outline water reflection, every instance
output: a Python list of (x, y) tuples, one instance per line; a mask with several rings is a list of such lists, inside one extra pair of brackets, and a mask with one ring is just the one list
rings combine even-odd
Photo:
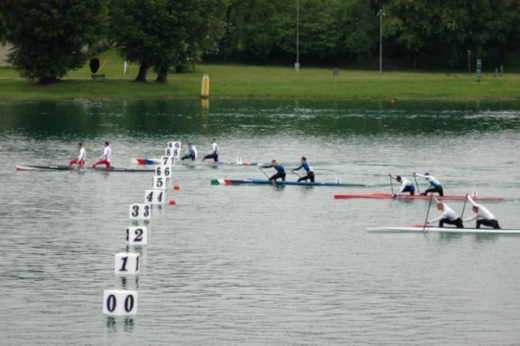
[(103, 137), (116, 133), (120, 135), (167, 135), (176, 137), (186, 133), (210, 136), (218, 136), (234, 131), (256, 134), (300, 133), (315, 136), (373, 136), (384, 134), (403, 136), (427, 135), (432, 136), (470, 132), (480, 133), (502, 130), (518, 130), (520, 126), (519, 102), (499, 102), (487, 103), (471, 102), (450, 103), (402, 101), (393, 106), (375, 101), (312, 101), (214, 100), (210, 105), (209, 100), (170, 100), (166, 101), (55, 102), (5, 103), (0, 105), (0, 134), (21, 133), (36, 139), (54, 138), (69, 139)]

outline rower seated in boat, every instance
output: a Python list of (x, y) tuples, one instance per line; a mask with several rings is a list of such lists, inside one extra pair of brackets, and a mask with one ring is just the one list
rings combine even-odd
[(415, 194), (415, 185), (410, 181), (400, 176), (393, 176), (390, 172), (389, 174), (390, 178), (394, 179), (401, 184), (398, 192), (394, 194), (394, 199), (398, 196), (402, 194), (404, 192), (409, 192), (411, 196)]
[(299, 167), (292, 169), (293, 172), (301, 169), (302, 168), (306, 170), (307, 175), (303, 177), (301, 177), (297, 180), (298, 182), (303, 181), (307, 182), (307, 180), (310, 180), (310, 182), (315, 182), (315, 176), (312, 168), (307, 161), (306, 157), (302, 157), (301, 160), (301, 164)]
[(280, 178), (282, 179), (280, 180), (285, 181), (286, 175), (286, 173), (284, 167), (280, 164), (278, 164), (276, 160), (272, 160), (271, 165), (268, 165), (260, 166), (259, 169), (273, 168), (278, 172), (269, 178), (269, 179), (274, 185), (276, 181), (276, 180)]
[(86, 152), (81, 142), (79, 142), (77, 148), (79, 149), (79, 153), (78, 157), (74, 159), (69, 162), (69, 167), (71, 167), (75, 164), (77, 164), (80, 169), (84, 167), (85, 162), (86, 158)]
[(413, 175), (425, 178), (429, 183), (430, 184), (430, 188), (426, 189), (421, 195), (425, 196), (429, 193), (431, 193), (435, 192), (439, 193), (439, 196), (443, 196), (443, 188), (438, 180), (433, 176), (431, 176), (428, 172), (423, 175), (413, 172)]
[(464, 228), (462, 219), (458, 215), (456, 212), (444, 203), (439, 201), (434, 197), (433, 198), (435, 203), (438, 210), (442, 211), (442, 214), (438, 217), (431, 220), (426, 221), (426, 226), (431, 226), (434, 222), (439, 221), (439, 227), (443, 228), (444, 224), (449, 224), (454, 225), (458, 228)]
[(472, 204), (472, 211), (476, 214), (469, 218), (464, 219), (463, 222), (469, 221), (476, 220), (476, 228), (479, 229), (481, 225), (491, 227), (494, 229), (501, 229), (498, 222), (493, 215), (488, 209), (481, 205), (477, 203), (476, 204), (469, 194), (467, 194), (466, 197), (468, 201)]
[(103, 164), (105, 165), (107, 170), (112, 168), (111, 167), (111, 156), (112, 152), (108, 141), (104, 141), (104, 149), (102, 157), (97, 161), (93, 163), (91, 168), (95, 169), (97, 165)]
[(211, 142), (212, 148), (212, 149), (211, 153), (205, 156), (204, 157), (202, 160), (203, 161), (206, 159), (213, 159), (214, 163), (218, 162), (219, 150), (219, 148), (216, 142), (216, 140), (214, 137)]
[(188, 148), (185, 155), (181, 158), (181, 160), (190, 159), (193, 161), (195, 161), (197, 157), (197, 153), (196, 148), (192, 143), (188, 143)]

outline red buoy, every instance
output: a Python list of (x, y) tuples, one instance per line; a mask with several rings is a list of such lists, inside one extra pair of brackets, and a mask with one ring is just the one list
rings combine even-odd
[(174, 188), (173, 186), (174, 190), (180, 190), (180, 186), (176, 184), (175, 186), (174, 184)]
[(169, 202), (170, 205), (175, 205), (176, 203), (177, 202), (173, 199), (172, 198)]

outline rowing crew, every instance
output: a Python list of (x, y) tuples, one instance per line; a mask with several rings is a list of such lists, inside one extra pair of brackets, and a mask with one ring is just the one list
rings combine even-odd
[[(291, 172), (299, 176), (298, 182), (310, 180), (310, 182), (315, 182), (315, 176), (314, 171), (307, 161), (306, 157), (302, 157), (300, 166), (292, 169)], [(259, 169), (275, 168), (276, 172), (274, 175), (268, 178), (274, 185), (277, 179), (282, 179), (280, 180), (285, 181), (286, 177), (286, 173), (284, 167), (275, 160), (272, 160), (270, 165), (259, 166)], [(303, 168), (306, 172), (306, 175), (302, 177), (298, 175), (298, 174), (294, 172)]]
[(467, 194), (466, 197), (468, 201), (472, 204), (472, 211), (476, 214), (469, 218), (463, 219), (452, 209), (449, 206), (433, 197), (436, 204), (437, 209), (442, 212), (440, 216), (431, 220), (426, 220), (425, 226), (429, 226), (438, 221), (441, 228), (446, 224), (454, 225), (458, 228), (464, 228), (463, 222), (466, 222), (476, 220), (476, 228), (479, 229), (482, 225), (490, 227), (494, 229), (500, 229), (498, 221), (488, 209), (477, 203)]
[[(443, 189), (439, 181), (433, 176), (431, 176), (428, 172), (423, 175), (413, 172), (414, 177), (417, 176), (425, 178), (430, 184), (430, 188), (427, 189), (419, 195), (425, 196), (429, 193), (437, 192), (441, 197), (444, 196)], [(394, 194), (394, 198), (395, 198), (405, 192), (409, 192), (411, 195), (415, 195), (415, 191), (416, 187), (412, 182), (400, 176), (394, 176), (389, 172), (390, 179), (393, 179), (400, 183), (400, 189)]]
[[(101, 158), (92, 164), (91, 168), (96, 168), (96, 166), (101, 164), (105, 164), (106, 169), (111, 169), (111, 158), (112, 152), (108, 141), (104, 141), (104, 147), (103, 154)], [(79, 142), (77, 147), (79, 151), (78, 157), (74, 159), (69, 162), (69, 167), (72, 167), (77, 164), (79, 168), (83, 168), (85, 164), (86, 158), (86, 151), (81, 142)]]
[[(216, 142), (217, 141), (214, 137), (211, 141), (211, 153), (203, 157), (202, 161), (206, 160), (207, 159), (213, 159), (214, 163), (218, 162), (219, 150), (219, 148)], [(195, 161), (196, 160), (198, 155), (197, 152), (196, 148), (192, 143), (188, 143), (188, 148), (185, 154), (180, 160), (191, 159), (191, 161)]]

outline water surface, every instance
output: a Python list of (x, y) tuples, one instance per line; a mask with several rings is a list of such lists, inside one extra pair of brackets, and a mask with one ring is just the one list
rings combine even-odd
[[(210, 101), (209, 107), (194, 100), (158, 102), (52, 102), (6, 103), (0, 105), (0, 222), (3, 248), (0, 269), (0, 313), (4, 327), (0, 332), (3, 345), (81, 345), (92, 344), (123, 345), (235, 345), (338, 345), (355, 344), (378, 345), (512, 345), (519, 341), (520, 237), (486, 235), (366, 234), (365, 227), (410, 225), (425, 221), (428, 201), (360, 200), (334, 200), (334, 193), (391, 191), (388, 172), (411, 178), (412, 171), (436, 175), (450, 195), (476, 191), (479, 195), (505, 196), (506, 201), (486, 204), (504, 227), (519, 228), (519, 194), (518, 135), (520, 128), (519, 103), (463, 103), (451, 104), (398, 102), (394, 107), (385, 102), (247, 101), (226, 100)], [(142, 253), (144, 262), (139, 277), (124, 280), (114, 275), (114, 254), (127, 250), (124, 231), (128, 225), (128, 204), (144, 202), (144, 190), (151, 188), (151, 174), (52, 172), (15, 172), (16, 164), (65, 164), (76, 155), (76, 142), (84, 142), (90, 163), (102, 154), (104, 140), (110, 140), (116, 166), (129, 167), (131, 157), (159, 157), (168, 141), (195, 142), (200, 154), (209, 152), (212, 137), (217, 137), (223, 162), (236, 160), (268, 162), (275, 158), (289, 168), (296, 166), (301, 156), (306, 155), (320, 180), (365, 183), (367, 188), (322, 188), (254, 186), (210, 186), (212, 178), (263, 178), (263, 173), (255, 167), (176, 166), (166, 195), (178, 205), (154, 207), (148, 247), (133, 249)], [(102, 314), (103, 290), (116, 287), (138, 288), (138, 314), (131, 318), (109, 318)], [(460, 200), (447, 203), (461, 214), (464, 204)], [(181, 190), (173, 191), (172, 184), (180, 184)], [(464, 216), (472, 214), (466, 205)], [(419, 188), (427, 187), (421, 178)], [(432, 207), (431, 217), (439, 215)]]

